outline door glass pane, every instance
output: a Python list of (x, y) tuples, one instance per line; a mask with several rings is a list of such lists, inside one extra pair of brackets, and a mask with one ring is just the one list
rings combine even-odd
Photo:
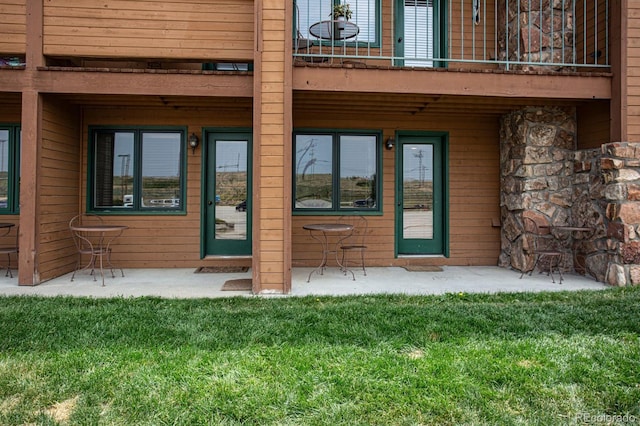
[(340, 208), (376, 208), (376, 167), (377, 163), (376, 136), (341, 135), (340, 140)]
[(433, 21), (433, 0), (405, 0), (404, 13), (404, 53), (406, 66), (427, 67), (433, 67), (433, 61), (428, 61), (424, 59), (433, 59), (434, 34)]
[(333, 152), (331, 135), (297, 135), (295, 143), (296, 154), (295, 173), (295, 207), (301, 209), (331, 209), (333, 205), (333, 187), (332, 164)]
[(403, 144), (403, 239), (433, 239), (433, 146), (425, 144)]
[(215, 238), (229, 240), (247, 240), (248, 172), (248, 141), (227, 141), (217, 140), (215, 146)]
[(8, 207), (9, 181), (9, 131), (4, 129), (0, 131), (0, 208), (4, 208)]
[(134, 146), (134, 132), (98, 132), (96, 136), (95, 173), (95, 207), (111, 208), (116, 207), (133, 207), (133, 176)]
[(160, 209), (179, 209), (181, 205), (180, 192), (181, 134), (177, 132), (157, 133), (150, 132), (142, 134), (142, 206), (147, 208)]

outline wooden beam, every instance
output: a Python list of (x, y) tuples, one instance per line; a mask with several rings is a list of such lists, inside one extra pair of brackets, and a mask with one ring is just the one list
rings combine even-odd
[(293, 90), (338, 92), (343, 91), (367, 93), (426, 94), (458, 95), (492, 97), (542, 98), (557, 99), (611, 99), (611, 76), (607, 75), (550, 74), (548, 75), (500, 72), (475, 72), (426, 70), (345, 68), (333, 67), (295, 67), (293, 75)]
[(144, 73), (133, 72), (83, 71), (39, 71), (35, 77), (35, 85), (39, 93), (97, 94), (114, 95), (155, 95), (178, 96), (213, 96), (236, 97), (253, 97), (253, 75), (238, 75), (184, 74), (180, 73), (174, 74)]

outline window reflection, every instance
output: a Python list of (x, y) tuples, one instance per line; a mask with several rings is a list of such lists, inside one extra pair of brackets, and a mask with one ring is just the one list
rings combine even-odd
[(295, 179), (296, 191), (295, 198), (297, 208), (320, 209), (329, 209), (333, 207), (333, 175), (332, 171), (333, 165), (332, 159), (333, 155), (332, 135), (296, 135)]

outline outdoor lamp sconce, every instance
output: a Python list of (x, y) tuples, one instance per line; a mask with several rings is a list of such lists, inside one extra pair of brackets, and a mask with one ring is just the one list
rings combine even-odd
[(199, 145), (199, 141), (198, 136), (194, 133), (193, 133), (189, 136), (188, 140), (190, 148), (191, 147), (193, 155), (194, 153), (195, 155), (195, 150), (198, 146)]
[(393, 148), (395, 144), (395, 139), (391, 137), (389, 137), (386, 142), (385, 148), (388, 150), (394, 149)]

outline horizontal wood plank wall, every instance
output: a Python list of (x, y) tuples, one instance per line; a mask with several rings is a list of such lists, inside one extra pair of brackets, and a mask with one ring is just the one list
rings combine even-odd
[[(390, 151), (383, 148), (383, 216), (368, 216), (370, 231), (367, 264), (379, 266), (403, 265), (409, 263), (457, 265), (496, 265), (500, 249), (500, 229), (492, 226), (492, 219), (499, 216), (499, 129), (498, 118), (494, 116), (470, 116), (458, 115), (440, 116), (420, 114), (411, 117), (389, 114), (373, 114), (361, 115), (351, 109), (348, 114), (338, 114), (317, 119), (311, 118), (318, 115), (308, 111), (297, 111), (294, 104), (294, 128), (360, 129), (381, 129), (384, 133), (383, 140), (394, 135), (394, 129), (424, 131), (449, 131), (449, 173), (450, 191), (449, 196), (450, 258), (406, 258), (394, 259), (395, 238), (394, 233), (395, 175), (395, 148)], [(302, 227), (305, 223), (335, 221), (335, 216), (293, 216), (292, 239), (293, 266), (314, 266), (320, 261), (320, 250), (318, 245)]]
[(68, 226), (69, 221), (78, 211), (79, 202), (80, 174), (79, 160), (81, 146), (79, 142), (80, 130), (78, 109), (46, 95), (43, 100), (43, 113), (41, 159), (38, 175), (40, 193), (39, 206), (39, 218), (40, 228), (39, 241), (38, 268), (41, 280), (45, 281), (71, 271), (77, 259), (75, 247)]
[[(594, 63), (597, 59), (597, 63), (604, 64), (606, 60), (607, 44), (606, 0), (588, 1), (576, 1), (575, 29), (576, 47), (576, 59), (577, 63)], [(632, 8), (633, 1), (629, 1), (629, 7)], [(612, 30), (609, 23), (609, 31), (613, 31)], [(598, 52), (600, 56), (595, 58)], [(598, 20), (594, 19), (597, 14)]]
[(26, 51), (26, 0), (3, 0), (0, 4), (0, 54), (4, 55), (19, 54), (24, 55)]
[(48, 0), (44, 6), (44, 55), (70, 57), (149, 58), (170, 60), (217, 61), (251, 61), (253, 57), (253, 0), (212, 0), (205, 2), (194, 0), (173, 0), (169, 2), (161, 2), (153, 0), (117, 0), (108, 2), (95, 0)]
[[(203, 140), (193, 155), (191, 149), (187, 149), (187, 214), (175, 216), (165, 215), (103, 215), (105, 223), (124, 224), (130, 226), (113, 247), (113, 262), (126, 268), (160, 268), (213, 266), (217, 264), (250, 266), (250, 260), (232, 260), (200, 259), (201, 167), (202, 146), (206, 143)], [(124, 106), (108, 108), (87, 108), (84, 117), (84, 133), (82, 143), (86, 145), (88, 136), (86, 132), (88, 126), (95, 125), (170, 126), (188, 126), (188, 133), (193, 132), (201, 136), (203, 127), (251, 127), (251, 109), (245, 111), (229, 106), (225, 108), (161, 108), (129, 107)], [(82, 176), (82, 207), (86, 206), (87, 151), (85, 146), (84, 152)], [(244, 105), (245, 101), (237, 103)]]
[[(446, 12), (451, 21), (446, 24), (448, 44), (448, 57), (455, 59), (489, 61), (496, 58), (496, 40), (495, 31), (496, 25), (504, 25), (504, 22), (496, 23), (494, 2), (481, 0), (480, 19), (477, 25), (473, 22), (472, 2), (453, 1), (448, 2), (449, 8)], [(465, 62), (450, 62), (448, 66), (463, 69), (496, 68), (498, 65), (477, 64)]]
[(622, 53), (627, 55), (627, 75), (628, 99), (627, 120), (628, 142), (640, 142), (640, 2), (631, 0), (627, 2), (629, 8), (628, 13), (627, 33), (628, 38), (627, 43), (627, 51)]

